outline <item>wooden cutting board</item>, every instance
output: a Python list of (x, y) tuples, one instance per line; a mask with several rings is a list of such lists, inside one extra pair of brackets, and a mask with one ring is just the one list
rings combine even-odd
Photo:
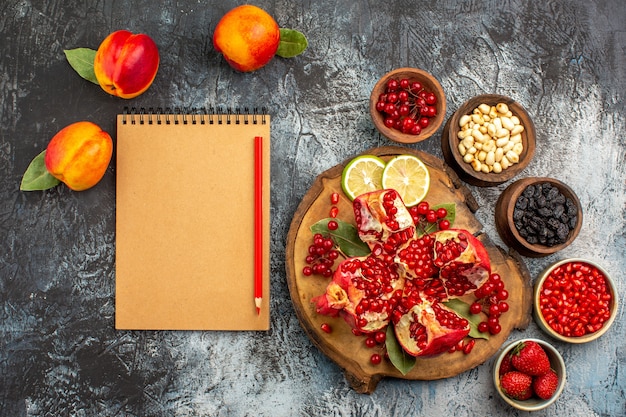
[[(426, 200), (432, 205), (443, 203), (456, 203), (456, 217), (453, 227), (467, 229), (476, 235), (484, 244), (488, 251), (493, 271), (500, 274), (510, 295), (508, 301), (511, 309), (500, 318), (502, 331), (488, 340), (478, 339), (470, 355), (460, 352), (448, 353), (428, 358), (418, 358), (415, 367), (404, 376), (387, 359), (378, 365), (370, 364), (370, 358), (373, 353), (382, 353), (382, 348), (369, 348), (364, 345), (365, 337), (354, 336), (349, 326), (340, 318), (333, 318), (317, 314), (311, 299), (324, 293), (330, 279), (317, 276), (304, 276), (302, 271), (313, 234), (309, 228), (320, 219), (329, 217), (331, 192), (339, 192), (341, 196), (338, 206), (340, 219), (355, 224), (351, 201), (346, 198), (341, 189), (341, 174), (347, 161), (320, 174), (304, 197), (296, 211), (287, 237), (286, 260), (287, 279), (291, 298), (299, 321), (313, 343), (342, 369), (351, 386), (359, 393), (372, 393), (383, 376), (412, 380), (432, 380), (452, 377), (480, 365), (496, 353), (514, 328), (525, 329), (531, 320), (532, 290), (529, 272), (520, 257), (514, 252), (509, 253), (494, 245), (486, 234), (481, 232), (482, 226), (474, 215), (478, 206), (470, 191), (463, 185), (456, 174), (441, 160), (429, 154), (408, 148), (391, 146), (371, 149), (363, 153), (377, 155), (385, 161), (398, 154), (412, 154), (421, 159), (429, 169), (431, 184)], [(329, 323), (333, 330), (329, 335), (319, 328), (324, 323)]]

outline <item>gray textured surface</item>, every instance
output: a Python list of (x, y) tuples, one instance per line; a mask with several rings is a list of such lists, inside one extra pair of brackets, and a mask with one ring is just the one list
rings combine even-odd
[[(319, 173), (369, 147), (392, 144), (375, 131), (366, 110), (370, 89), (384, 72), (402, 66), (422, 67), (440, 79), (448, 97), (448, 116), (467, 98), (481, 93), (500, 93), (520, 101), (532, 114), (538, 133), (536, 158), (522, 176), (550, 176), (567, 182), (578, 194), (584, 207), (584, 225), (577, 241), (563, 252), (544, 259), (524, 259), (533, 277), (554, 260), (571, 256), (595, 259), (614, 274), (622, 301), (625, 293), (626, 134), (624, 96), (626, 84), (626, 7), (623, 1), (471, 1), (385, 2), (260, 0), (255, 3), (270, 12), (282, 26), (302, 30), (311, 42), (305, 54), (292, 60), (276, 59), (255, 74), (234, 73), (213, 50), (211, 36), (216, 23), (237, 1), (208, 2), (188, 0), (155, 2), (150, 1), (4, 0), (0, 6), (0, 330), (0, 416), (292, 416), (522, 415), (497, 398), (490, 377), (492, 361), (456, 377), (433, 382), (383, 380), (371, 396), (357, 394), (349, 388), (339, 368), (314, 348), (298, 324), (288, 293), (284, 267), (285, 241), (291, 218), (304, 193)], [(268, 106), (272, 114), (272, 178), (271, 331), (264, 333), (179, 332), (118, 332), (114, 331), (115, 163), (111, 165), (102, 183), (87, 192), (75, 193), (61, 186), (47, 192), (19, 193), (19, 181), (30, 160), (43, 149), (56, 131), (75, 120), (91, 120), (114, 134), (114, 116), (125, 106), (210, 106)], [(556, 404), (534, 416), (613, 416), (626, 414), (625, 328), (623, 307), (613, 328), (598, 341), (580, 347), (555, 343), (563, 354), (570, 374), (564, 393)], [(109, 96), (71, 71), (62, 49), (97, 46), (110, 31), (124, 28), (150, 34), (160, 47), (162, 63), (154, 85), (143, 95), (129, 102)], [(477, 215), (494, 241), (501, 244), (494, 228), (493, 207), (505, 184), (491, 188), (471, 188), (481, 207)], [(413, 147), (441, 157), (438, 135)], [(525, 332), (514, 331), (510, 339), (530, 336), (546, 338), (533, 323)]]

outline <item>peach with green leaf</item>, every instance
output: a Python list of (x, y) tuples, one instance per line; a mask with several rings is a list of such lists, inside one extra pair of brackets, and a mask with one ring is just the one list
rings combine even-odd
[(93, 122), (82, 121), (68, 125), (57, 133), (50, 141), (46, 149), (33, 159), (22, 179), (20, 189), (24, 191), (45, 190), (53, 187), (62, 182), (75, 191), (83, 191), (96, 185), (104, 175), (112, 157), (113, 143), (110, 135)]

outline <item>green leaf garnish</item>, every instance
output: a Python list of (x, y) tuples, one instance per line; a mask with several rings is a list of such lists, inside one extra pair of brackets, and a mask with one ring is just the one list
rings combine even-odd
[[(370, 253), (370, 249), (364, 242), (360, 240), (356, 227), (351, 224), (338, 219), (326, 218), (317, 222), (310, 227), (310, 230), (314, 233), (320, 233), (324, 235), (330, 234), (330, 235), (343, 253), (349, 257), (356, 257), (365, 256)], [(338, 224), (338, 228), (332, 231), (328, 229), (328, 221), (335, 220)]]
[(283, 58), (291, 58), (301, 54), (306, 50), (308, 43), (307, 39), (304, 34), (294, 29), (280, 28), (280, 40), (276, 55), (277, 55)]
[(388, 325), (386, 333), (386, 347), (389, 358), (392, 364), (405, 376), (416, 364), (416, 358), (406, 353), (397, 340), (392, 325)]
[(451, 299), (443, 303), (445, 305), (456, 312), (461, 316), (468, 320), (470, 325), (470, 330), (469, 337), (476, 338), (489, 339), (489, 334), (478, 331), (478, 326), (482, 320), (481, 316), (478, 314), (470, 314), (470, 305), (463, 301), (458, 299)]
[(52, 176), (46, 168), (44, 159), (46, 151), (44, 150), (32, 160), (24, 174), (20, 186), (20, 190), (25, 191), (30, 191), (45, 190), (53, 187), (59, 184), (60, 180)]
[(76, 72), (83, 78), (95, 84), (99, 85), (99, 84), (94, 71), (94, 62), (96, 51), (89, 48), (75, 48), (77, 49), (63, 50), (69, 63)]

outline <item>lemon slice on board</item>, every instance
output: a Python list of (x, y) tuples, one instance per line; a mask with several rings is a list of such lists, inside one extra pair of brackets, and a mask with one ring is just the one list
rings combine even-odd
[(414, 206), (424, 199), (428, 192), (430, 183), (430, 177), (428, 169), (420, 159), (412, 155), (398, 155), (387, 162), (382, 175), (382, 186), (386, 189), (395, 189), (400, 195), (407, 207)]
[(385, 166), (385, 162), (379, 157), (372, 155), (363, 155), (355, 158), (346, 165), (342, 173), (341, 184), (344, 192), (350, 200), (354, 200), (358, 196), (365, 193), (377, 190), (382, 189), (382, 176)]

